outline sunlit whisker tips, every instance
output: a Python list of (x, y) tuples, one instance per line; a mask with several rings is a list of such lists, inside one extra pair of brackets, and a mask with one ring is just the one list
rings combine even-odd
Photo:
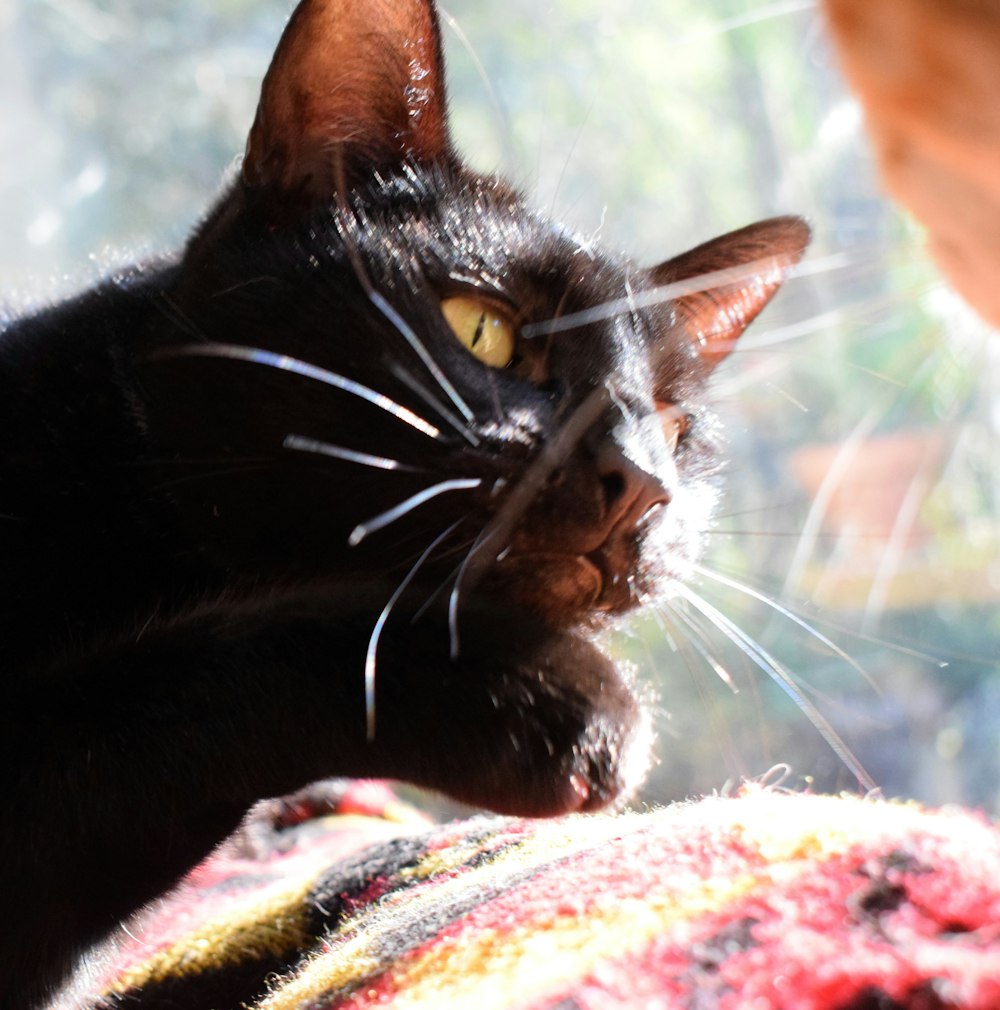
[(761, 645), (697, 593), (682, 584), (676, 586), (677, 593), (711, 622), (760, 669), (774, 681), (798, 707), (820, 733), (834, 752), (862, 785), (869, 790), (877, 788), (873, 780), (830, 723), (806, 697), (787, 668)]
[(827, 636), (774, 599), (754, 589), (746, 584), (725, 576), (702, 565), (693, 562), (692, 569), (704, 577), (728, 587), (760, 602), (804, 630), (809, 635), (854, 669), (877, 694), (881, 694), (880, 689), (863, 667)]

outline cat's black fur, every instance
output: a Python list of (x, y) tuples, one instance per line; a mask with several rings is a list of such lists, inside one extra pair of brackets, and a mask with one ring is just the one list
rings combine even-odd
[[(308, 0), (292, 19), (268, 77), (241, 175), (176, 259), (127, 271), (72, 301), (8, 325), (0, 343), (0, 626), (3, 653), (0, 1007), (27, 1007), (64, 976), (75, 954), (173, 881), (233, 829), (252, 802), (330, 775), (400, 777), (500, 811), (545, 815), (604, 806), (641, 775), (648, 740), (641, 708), (623, 676), (591, 640), (593, 630), (682, 578), (706, 522), (704, 484), (713, 469), (700, 402), (709, 371), (770, 297), (808, 239), (797, 219), (763, 222), (647, 271), (592, 247), (526, 208), (504, 181), (473, 175), (455, 156), (448, 137), (436, 16), (423, 0)], [(461, 346), (441, 314), (442, 297), (475, 292), (523, 328), (511, 368), (490, 368)], [(643, 307), (643, 293), (663, 284), (750, 262), (758, 266), (742, 279)], [(456, 484), (351, 545), (355, 528), (421, 491), (454, 479)], [(405, 464), (392, 470), (309, 451), (306, 439)], [(373, 672), (365, 663), (379, 615), (411, 571), (382, 632)], [(608, 312), (563, 330), (544, 324), (607, 303)]]

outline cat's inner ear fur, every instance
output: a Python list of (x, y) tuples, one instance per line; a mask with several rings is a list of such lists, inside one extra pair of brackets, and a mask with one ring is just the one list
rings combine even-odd
[(339, 186), (363, 181), (379, 168), (393, 167), (405, 159), (428, 162), (452, 158), (446, 112), (441, 43), (436, 11), (428, 0), (305, 0), (295, 11), (287, 25), (263, 83), (260, 103), (247, 145), (241, 179), (251, 191), (262, 190), (273, 196), (284, 194), (303, 202), (329, 202)]
[(799, 261), (812, 236), (806, 222), (796, 217), (780, 217), (759, 222), (709, 241), (648, 271), (649, 280), (656, 287), (690, 284), (690, 290), (682, 290), (672, 301), (676, 325), (687, 337), (708, 371), (713, 369), (730, 353), (739, 337), (777, 292), (791, 268)]

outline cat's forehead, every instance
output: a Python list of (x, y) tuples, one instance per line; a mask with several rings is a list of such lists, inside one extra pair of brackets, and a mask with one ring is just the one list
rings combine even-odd
[(464, 258), (497, 275), (530, 274), (599, 288), (611, 284), (621, 285), (633, 267), (628, 260), (604, 249), (591, 237), (586, 237), (545, 216), (500, 176), (479, 175), (463, 170), (451, 171), (436, 166), (428, 168), (408, 166), (402, 172), (387, 177), (379, 176), (369, 194), (389, 220), (383, 219), (383, 236), (391, 243), (394, 237), (447, 259), (451, 257)]
[[(654, 327), (669, 341), (669, 312), (650, 312), (630, 303), (630, 294), (648, 287), (647, 273), (626, 257), (603, 247), (593, 236), (585, 236), (544, 215), (501, 178), (464, 173), (456, 176), (413, 171), (384, 182), (380, 199), (396, 220), (383, 218), (373, 233), (391, 270), (408, 257), (439, 295), (466, 287), (508, 302), (526, 338), (548, 344), (553, 357), (584, 358), (597, 368), (619, 371), (623, 388), (633, 389), (649, 385), (646, 354)], [(549, 328), (549, 322), (586, 312), (586, 320), (573, 328)]]
[[(345, 242), (357, 241), (387, 271), (415, 269), (436, 288), (469, 287), (508, 300), (529, 334), (579, 344), (595, 333), (610, 346), (625, 329), (627, 344), (654, 325), (653, 315), (628, 304), (631, 293), (649, 286), (645, 271), (622, 254), (606, 249), (592, 236), (586, 236), (543, 214), (501, 177), (408, 166), (404, 172), (379, 177), (358, 203), (339, 207), (337, 228)], [(585, 325), (548, 334), (545, 322), (587, 309), (592, 312)]]

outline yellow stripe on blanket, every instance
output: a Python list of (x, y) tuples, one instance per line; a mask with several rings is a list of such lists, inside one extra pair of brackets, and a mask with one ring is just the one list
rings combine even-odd
[(152, 954), (141, 963), (122, 972), (108, 990), (109, 994), (122, 993), (154, 983), (198, 974), (269, 955), (285, 956), (307, 945), (311, 939), (305, 925), (304, 901), (312, 888), (314, 876), (310, 874), (291, 883), (284, 881), (264, 894), (256, 893), (253, 899), (227, 913), (209, 919), (173, 945)]
[[(328, 859), (320, 849), (316, 854), (286, 860), (280, 880), (236, 897), (228, 910), (211, 916), (184, 933), (176, 942), (146, 956), (138, 963), (123, 969), (107, 989), (108, 994), (123, 993), (152, 984), (199, 974), (268, 957), (288, 957), (310, 947), (314, 939), (307, 923), (308, 899), (318, 877), (328, 866)], [(384, 821), (364, 815), (337, 815), (337, 829), (346, 834), (354, 828), (363, 829), (370, 844), (379, 837), (390, 838), (427, 829), (424, 820), (405, 815), (406, 805), (398, 804), (400, 814)], [(141, 933), (141, 921), (135, 928)]]

